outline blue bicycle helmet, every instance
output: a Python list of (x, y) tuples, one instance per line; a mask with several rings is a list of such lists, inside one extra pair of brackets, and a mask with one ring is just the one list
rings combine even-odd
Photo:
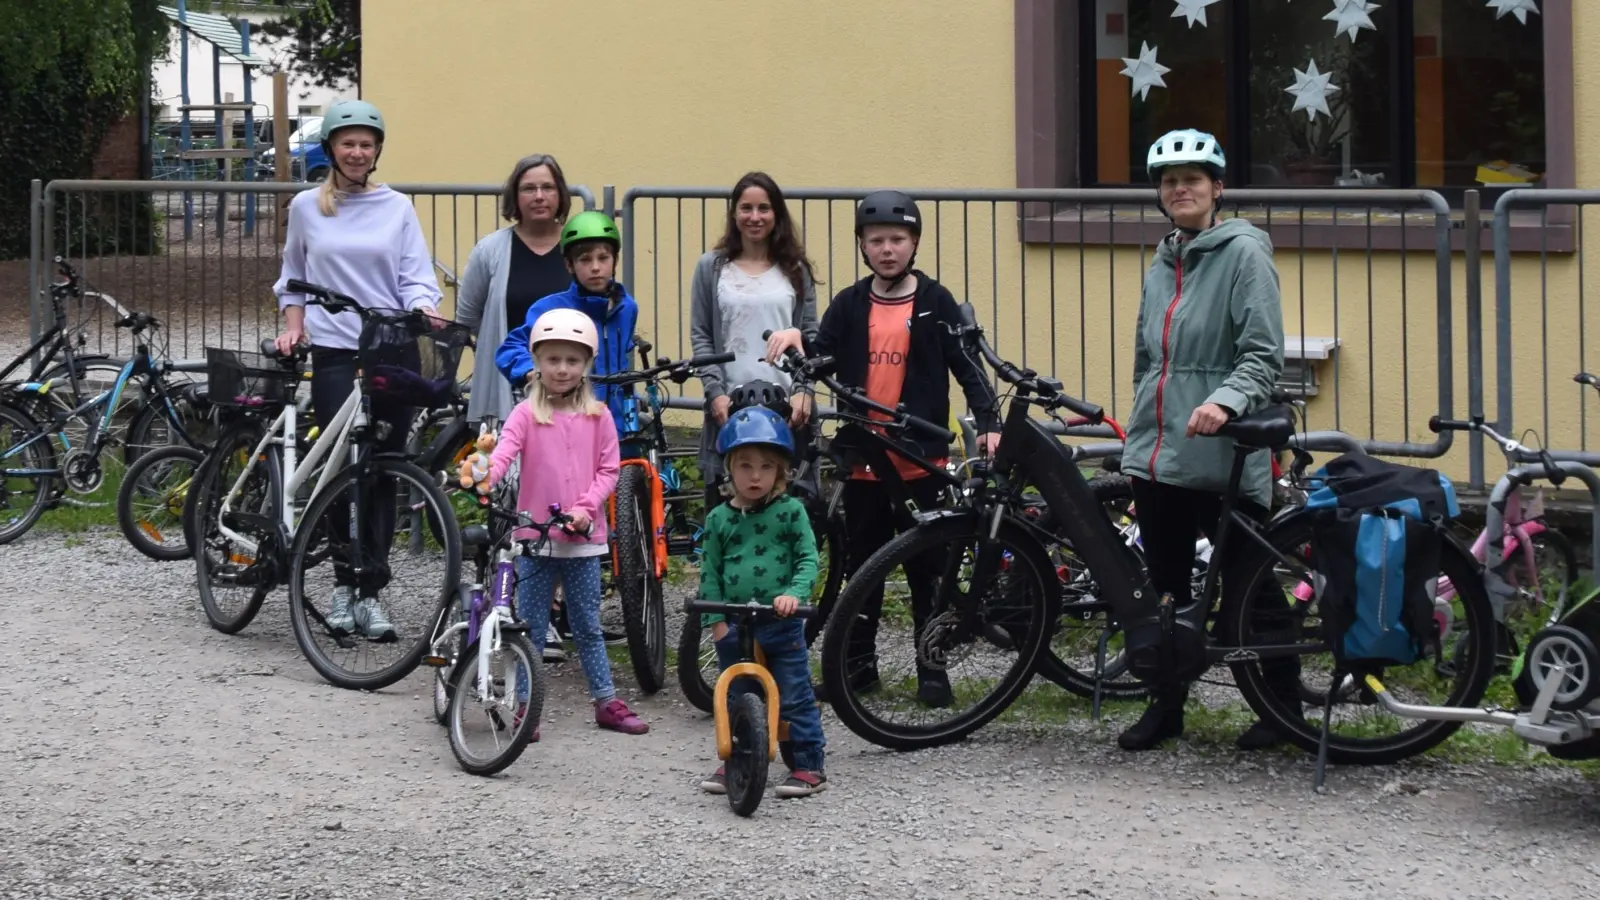
[(795, 457), (795, 448), (792, 434), (785, 420), (775, 412), (765, 407), (753, 406), (741, 410), (733, 414), (720, 430), (716, 444), (716, 450), (719, 456), (726, 457), (732, 450), (744, 446), (763, 445), (777, 448), (792, 462)]

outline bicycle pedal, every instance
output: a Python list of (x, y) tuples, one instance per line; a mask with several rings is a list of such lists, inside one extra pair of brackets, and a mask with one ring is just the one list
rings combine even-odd
[(427, 655), (422, 658), (420, 665), (436, 668), (444, 668), (449, 665), (449, 661), (446, 657), (433, 655)]

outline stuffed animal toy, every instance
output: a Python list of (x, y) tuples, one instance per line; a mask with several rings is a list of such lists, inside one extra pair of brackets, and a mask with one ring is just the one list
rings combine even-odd
[(487, 495), (490, 491), (488, 480), (490, 469), (490, 455), (498, 442), (496, 436), (486, 423), (480, 426), (480, 433), (475, 443), (476, 451), (467, 457), (460, 465), (458, 478), (460, 486), (464, 489), (475, 488), (480, 495)]

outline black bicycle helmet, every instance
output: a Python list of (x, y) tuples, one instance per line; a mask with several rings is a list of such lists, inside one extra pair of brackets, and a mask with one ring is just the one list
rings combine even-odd
[(750, 407), (764, 407), (776, 413), (787, 421), (791, 417), (792, 411), (788, 393), (779, 385), (763, 380), (753, 380), (733, 387), (729, 393), (731, 414)]
[(883, 224), (904, 225), (911, 229), (913, 236), (920, 237), (922, 230), (922, 219), (920, 211), (912, 198), (903, 192), (891, 190), (872, 192), (861, 200), (856, 209), (855, 234), (859, 239), (865, 226), (871, 224)]

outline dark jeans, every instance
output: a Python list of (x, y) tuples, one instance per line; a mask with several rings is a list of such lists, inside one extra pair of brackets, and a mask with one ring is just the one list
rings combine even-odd
[[(765, 663), (777, 685), (780, 700), (779, 717), (789, 725), (789, 743), (797, 770), (824, 771), (824, 749), (826, 744), (819, 712), (812, 687), (808, 653), (800, 619), (780, 619), (755, 626), (755, 641), (765, 656)], [(739, 626), (730, 622), (728, 633), (714, 644), (718, 656), (720, 672), (739, 661)], [(746, 691), (763, 696), (758, 682), (751, 678), (739, 678), (729, 687), (729, 700)]]
[[(391, 576), (388, 560), (397, 527), (397, 486), (393, 478), (379, 478), (366, 483), (363, 498), (361, 546), (366, 559), (362, 576), (358, 580), (352, 568), (349, 551), (350, 530), (350, 497), (329, 507), (329, 537), (333, 547), (332, 558), (337, 586), (356, 586), (361, 597), (374, 596), (388, 584)], [(315, 421), (324, 430), (330, 425), (348, 396), (354, 391), (357, 366), (357, 351), (314, 347), (312, 354), (312, 403)], [(397, 452), (404, 449), (415, 408), (374, 400), (370, 403), (372, 423), (387, 422), (391, 427), (389, 435), (374, 448), (379, 452)]]
[[(850, 580), (871, 556), (901, 532), (909, 512), (894, 501), (890, 490), (880, 480), (850, 479), (843, 487), (843, 505), (846, 533), (846, 581)], [(847, 669), (854, 673), (876, 664), (876, 640), (884, 596), (884, 584), (873, 584), (860, 612), (864, 618), (851, 631), (847, 649)], [(943, 561), (936, 551), (915, 559), (902, 566), (912, 599), (913, 640), (919, 639), (932, 607), (935, 574), (943, 570)], [(908, 492), (919, 509), (932, 509), (941, 502), (942, 482), (931, 476), (905, 482)], [(824, 608), (813, 622), (820, 622), (833, 611)], [(928, 673), (919, 662), (918, 670), (919, 682)]]
[[(1154, 590), (1171, 595), (1179, 609), (1191, 602), (1195, 545), (1201, 533), (1214, 542), (1221, 519), (1222, 494), (1130, 477), (1146, 567)], [(1295, 657), (1262, 661), (1262, 670), (1274, 693), (1286, 700), (1298, 697), (1300, 661)], [(1212, 557), (1211, 565), (1220, 565), (1224, 588), (1231, 569), (1249, 556), (1252, 543), (1236, 526), (1231, 527), (1225, 558)], [(1263, 585), (1256, 607), (1257, 617), (1287, 603), (1277, 585)], [(1269, 510), (1242, 497), (1235, 502), (1237, 511), (1261, 523), (1269, 519)], [(1270, 622), (1257, 622), (1267, 628)]]

